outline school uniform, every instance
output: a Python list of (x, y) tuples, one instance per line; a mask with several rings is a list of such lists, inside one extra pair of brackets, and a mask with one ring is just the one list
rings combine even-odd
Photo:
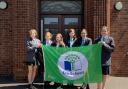
[(38, 43), (36, 42), (40, 42), (40, 40), (36, 38), (35, 39), (27, 38), (26, 41), (27, 55), (27, 62), (26, 60), (27, 65), (39, 65), (37, 54), (38, 50), (37, 52), (37, 45)]
[[(77, 38), (71, 38), (69, 37), (65, 42), (66, 46), (69, 47), (77, 47), (77, 42), (76, 44)], [(72, 84), (67, 84), (67, 87), (74, 88), (76, 87)]]
[(49, 46), (54, 42), (50, 40), (49, 40), (45, 40), (43, 43), (43, 45)]
[(85, 38), (79, 37), (81, 38), (78, 38), (76, 42), (76, 46), (85, 46), (93, 44), (92, 43), (92, 39), (87, 37)]
[(51, 46), (56, 47), (65, 47), (63, 45), (59, 44), (58, 44), (54, 42), (54, 43), (51, 44)]
[(78, 39), (74, 38), (69, 38), (65, 41), (66, 45), (66, 46), (71, 47), (76, 47), (77, 46), (76, 41)]
[(102, 69), (102, 73), (105, 75), (109, 75), (110, 73), (111, 57), (111, 53), (114, 51), (115, 45), (115, 43), (113, 38), (109, 36), (103, 36), (105, 37), (101, 36), (97, 38), (94, 42), (95, 43), (101, 43), (102, 45), (102, 52), (101, 57), (102, 55), (101, 59)]

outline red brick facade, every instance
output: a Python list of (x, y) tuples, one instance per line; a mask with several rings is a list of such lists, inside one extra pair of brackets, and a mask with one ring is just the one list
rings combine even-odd
[[(40, 31), (40, 12), (39, 14), (40, 7), (39, 9), (40, 4), (39, 0), (6, 0), (8, 3), (8, 8), (4, 10), (0, 10), (0, 60), (0, 76), (6, 76), (11, 75), (17, 80), (22, 80), (26, 78), (27, 74), (27, 67), (23, 62), (25, 61), (26, 57), (24, 42), (25, 37), (29, 29), (34, 28), (35, 28)], [(100, 34), (99, 32), (102, 25), (108, 25), (108, 27), (110, 27), (111, 34), (115, 39), (116, 45), (116, 49), (114, 53), (113, 52), (112, 63), (112, 75), (124, 76), (128, 76), (128, 65), (128, 55), (125, 54), (128, 50), (128, 24), (128, 1), (126, 0), (85, 0), (84, 7), (84, 12), (85, 26), (88, 30), (89, 34), (90, 37), (94, 38)], [(120, 11), (116, 11), (114, 8), (114, 4), (118, 1), (122, 1), (123, 3), (123, 9)]]
[(118, 0), (112, 0), (111, 3), (111, 10), (110, 15), (111, 17), (110, 22), (111, 34), (115, 39), (116, 45), (116, 49), (113, 55), (112, 67), (113, 69), (112, 74), (120, 76), (128, 76), (128, 53), (127, 55), (128, 49), (128, 0), (120, 0), (118, 1), (122, 1), (123, 5), (123, 10), (121, 11), (116, 11), (113, 7), (115, 3)]

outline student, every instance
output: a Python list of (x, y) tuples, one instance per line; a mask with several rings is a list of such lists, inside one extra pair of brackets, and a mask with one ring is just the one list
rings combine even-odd
[[(68, 33), (68, 37), (66, 41), (65, 42), (67, 47), (76, 47), (77, 46), (76, 41), (77, 39), (75, 29), (71, 28), (72, 29), (69, 29)], [(72, 84), (67, 84), (67, 87), (74, 88), (72, 87), (76, 87)]]
[[(51, 45), (55, 47), (65, 47), (65, 43), (64, 43), (62, 34), (60, 33), (59, 32), (56, 36), (56, 38), (55, 43), (54, 41)], [(58, 83), (54, 83), (54, 86), (58, 88), (56, 89), (63, 89), (61, 88), (62, 84)]]
[(56, 36), (56, 41), (51, 44), (52, 46), (59, 47), (65, 47), (65, 43), (64, 43), (62, 34), (60, 33), (59, 32)]
[[(54, 42), (50, 39), (52, 39), (52, 34), (50, 32), (46, 32), (45, 35), (45, 40), (43, 41), (43, 45), (50, 46), (52, 46), (50, 45)], [(50, 85), (50, 81), (45, 81), (44, 84), (45, 82), (45, 87), (49, 87)]]
[(76, 44), (78, 46), (85, 46), (93, 44), (92, 43), (92, 39), (87, 37), (87, 30), (86, 29), (82, 29), (81, 33), (81, 37), (77, 39)]
[(111, 54), (113, 51), (115, 47), (114, 39), (110, 36), (109, 35), (109, 31), (107, 27), (105, 26), (103, 26), (101, 32), (101, 36), (96, 39), (94, 43), (101, 43), (102, 45), (102, 61), (101, 59), (102, 63), (101, 62), (102, 66), (102, 71), (103, 77), (103, 81), (97, 85), (97, 89), (107, 89), (105, 88), (106, 80), (107, 80), (110, 73), (111, 58)]
[[(81, 33), (81, 37), (77, 39), (76, 43), (78, 47), (79, 46), (85, 46), (93, 44), (92, 43), (92, 39), (87, 37), (87, 30), (86, 29), (82, 29)], [(86, 86), (86, 89), (89, 89), (89, 84), (83, 84), (80, 89), (85, 89)]]
[(39, 65), (39, 61), (38, 63), (36, 52), (37, 54), (37, 48), (41, 48), (41, 46), (42, 46), (40, 41), (37, 37), (37, 31), (35, 29), (31, 29), (29, 32), (29, 36), (26, 41), (27, 53), (27, 58), (28, 72), (28, 84), (29, 82), (28, 88), (30, 89), (32, 89), (30, 88), (34, 86), (32, 85), (36, 75), (37, 67)]
[(52, 39), (51, 41), (52, 37), (52, 34), (50, 32), (46, 32), (45, 37), (45, 41), (43, 43), (44, 45), (49, 46), (52, 44)]
[(76, 43), (77, 38), (76, 37), (75, 29), (70, 29), (68, 33), (68, 37), (65, 43), (67, 44), (65, 45), (69, 47), (73, 47), (77, 46)]

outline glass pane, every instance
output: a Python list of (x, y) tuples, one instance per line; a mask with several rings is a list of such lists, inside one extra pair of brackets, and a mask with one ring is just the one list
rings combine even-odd
[(52, 18), (46, 17), (48, 18), (44, 18), (44, 24), (58, 24), (58, 18)]
[(77, 14), (81, 14), (82, 10), (81, 1), (54, 1), (50, 0), (52, 1), (42, 1), (41, 5), (41, 9), (42, 13), (55, 13), (55, 14), (59, 13), (68, 14), (72, 13)]
[(45, 28), (44, 31), (44, 33), (49, 31), (50, 32), (54, 35), (56, 35), (59, 31), (60, 30), (53, 28), (54, 29), (49, 28), (51, 29), (47, 28)]
[(52, 28), (44, 28), (44, 36), (43, 34), (44, 39), (42, 40), (45, 40), (45, 36), (44, 38), (46, 32), (48, 32), (48, 31), (52, 33), (53, 37), (52, 35), (52, 39), (54, 42), (56, 34), (60, 31), (56, 28), (50, 29)]
[(64, 24), (67, 25), (77, 25), (78, 23), (78, 18), (65, 18), (64, 20)]

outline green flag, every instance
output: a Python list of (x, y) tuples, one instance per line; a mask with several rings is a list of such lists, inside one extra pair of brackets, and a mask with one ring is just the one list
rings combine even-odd
[(51, 81), (66, 84), (64, 83), (73, 84), (90, 83), (94, 83), (103, 81), (102, 80), (101, 63), (101, 45), (99, 44), (94, 44), (94, 45), (78, 47), (66, 48), (68, 47), (59, 47), (43, 46), (42, 49), (44, 53), (44, 57), (45, 73), (45, 80), (47, 81)]

